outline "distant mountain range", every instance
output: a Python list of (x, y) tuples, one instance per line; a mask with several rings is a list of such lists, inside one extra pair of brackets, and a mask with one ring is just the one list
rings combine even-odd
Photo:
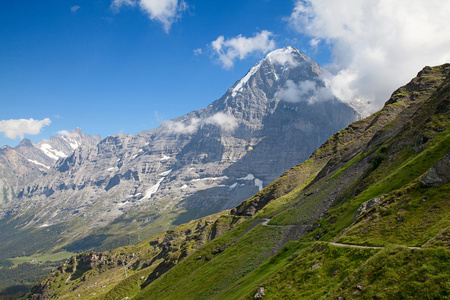
[(0, 213), (0, 224), (7, 232), (0, 240), (0, 260), (16, 256), (28, 256), (38, 253), (57, 253), (65, 250), (73, 252), (106, 249), (137, 242), (182, 223), (233, 207), (257, 193), (292, 167), (303, 161), (332, 134), (344, 128), (350, 123), (361, 118), (361, 113), (357, 111), (358, 105), (342, 102), (331, 94), (323, 80), (327, 72), (295, 48), (289, 47), (273, 51), (256, 64), (219, 99), (204, 108), (164, 123), (160, 127), (133, 135), (119, 134), (107, 137), (100, 141), (100, 137), (84, 135), (78, 128), (69, 135), (51, 138), (35, 145), (25, 139), (17, 148), (4, 147), (0, 153), (4, 199)]
[[(449, 297), (450, 259), (450, 219), (450, 64), (424, 68), (411, 82), (395, 91), (380, 111), (364, 119), (355, 122), (333, 135), (304, 162), (292, 168), (256, 194), (232, 209), (192, 221), (152, 237), (138, 245), (118, 248), (110, 251), (85, 253), (73, 256), (36, 284), (29, 295), (29, 299), (48, 299), (56, 297), (63, 299), (201, 299), (445, 299)], [(263, 178), (255, 158), (253, 168), (236, 176), (247, 175), (248, 181)], [(229, 172), (223, 182), (242, 182)], [(278, 157), (284, 157), (282, 151), (293, 151), (285, 141)], [(275, 130), (281, 135), (284, 123), (280, 120)], [(265, 143), (261, 142), (244, 146), (256, 149)], [(233, 91), (239, 91), (239, 83), (226, 94), (233, 97)], [(284, 103), (279, 102), (278, 106), (284, 114)], [(185, 126), (188, 119), (180, 119)], [(202, 146), (207, 148), (212, 144), (206, 143)], [(284, 119), (289, 124), (297, 122)], [(277, 108), (269, 120), (277, 114)], [(206, 118), (198, 114), (200, 121)], [(208, 161), (209, 156), (201, 156)]]
[(7, 146), (0, 147), (0, 190), (3, 194), (0, 198), (0, 208), (13, 200), (19, 191), (30, 182), (49, 171), (50, 168), (54, 166), (57, 160), (61, 158), (65, 158), (73, 154), (74, 150), (78, 148), (82, 144), (87, 147), (95, 147), (102, 138), (98, 136), (85, 135), (80, 128), (76, 128), (70, 133), (64, 136), (56, 136), (43, 140), (36, 144), (27, 139), (23, 139), (19, 145), (14, 148)]

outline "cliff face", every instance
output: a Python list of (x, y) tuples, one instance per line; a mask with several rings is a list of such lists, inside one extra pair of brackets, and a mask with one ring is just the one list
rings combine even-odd
[[(155, 243), (155, 237), (137, 246), (142, 252), (165, 248), (170, 249), (157, 259), (151, 258), (134, 258), (135, 260), (152, 262), (136, 268), (125, 266), (129, 276), (124, 279), (123, 268), (109, 269), (108, 278), (114, 277), (116, 281), (109, 286), (95, 268), (85, 273), (93, 276), (85, 282), (68, 279), (67, 275), (59, 279), (51, 275), (44, 280), (66, 281), (67, 285), (58, 288), (47, 284), (48, 295), (58, 295), (69, 298), (79, 293), (81, 297), (108, 299), (131, 297), (138, 299), (156, 298), (161, 299), (247, 299), (264, 297), (264, 299), (333, 298), (440, 298), (448, 295), (449, 289), (444, 283), (450, 277), (448, 219), (450, 193), (448, 156), (450, 151), (450, 64), (437, 67), (426, 67), (410, 83), (394, 92), (382, 110), (362, 120), (355, 122), (332, 136), (303, 163), (289, 170), (257, 194), (218, 218), (221, 234), (187, 252), (178, 252), (180, 248), (171, 246), (170, 238)], [(135, 247), (120, 249), (126, 254), (135, 253)], [(93, 281), (106, 284), (101, 290), (93, 285)], [(176, 228), (174, 232), (181, 232), (189, 223)]]

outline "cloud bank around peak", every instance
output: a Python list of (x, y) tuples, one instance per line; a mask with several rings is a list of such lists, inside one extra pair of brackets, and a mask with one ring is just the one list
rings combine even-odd
[(188, 7), (187, 3), (183, 0), (113, 0), (111, 4), (111, 8), (116, 11), (118, 11), (124, 6), (128, 6), (132, 7), (139, 6), (142, 11), (147, 14), (150, 20), (158, 22), (162, 24), (165, 32), (168, 33), (173, 23), (175, 23), (181, 16), (182, 12), (184, 12)]
[(244, 37), (241, 35), (226, 40), (224, 36), (220, 36), (215, 40), (211, 44), (214, 54), (218, 56), (219, 61), (225, 69), (229, 69), (233, 67), (236, 59), (242, 60), (252, 54), (258, 53), (265, 54), (273, 50), (276, 46), (275, 42), (272, 38), (273, 34), (267, 30), (263, 30), (252, 37)]
[(288, 79), (283, 89), (280, 90), (275, 93), (275, 97), (283, 101), (291, 103), (307, 102), (308, 104), (312, 104), (317, 102), (334, 99), (333, 93), (331, 91), (326, 85), (323, 85), (316, 81), (308, 80), (301, 81), (298, 83)]
[(3, 132), (6, 137), (10, 139), (15, 139), (18, 137), (23, 138), (25, 134), (36, 135), (40, 133), (41, 129), (45, 126), (50, 125), (51, 121), (48, 117), (42, 120), (35, 120), (31, 118), (29, 119), (20, 119), (0, 120), (0, 132)]
[(222, 131), (230, 132), (234, 131), (238, 126), (238, 121), (234, 116), (220, 112), (209, 117), (201, 119), (202, 118), (191, 118), (188, 123), (179, 122), (170, 120), (163, 123), (163, 126), (174, 132), (182, 134), (191, 134), (195, 132), (199, 128), (204, 125), (211, 124), (220, 127)]
[(362, 1), (358, 0), (344, 0), (340, 1), (328, 0), (298, 0), (292, 13), (288, 19), (289, 24), (301, 33), (311, 36), (311, 43), (316, 45), (321, 41), (331, 44), (334, 60), (328, 68), (336, 76), (330, 81), (331, 87), (336, 96), (345, 101), (372, 101), (372, 112), (381, 107), (395, 89), (405, 84), (425, 66), (439, 65), (450, 61), (450, 36), (449, 32), (450, 24), (450, 2), (438, 0), (399, 0), (395, 1), (385, 0)]

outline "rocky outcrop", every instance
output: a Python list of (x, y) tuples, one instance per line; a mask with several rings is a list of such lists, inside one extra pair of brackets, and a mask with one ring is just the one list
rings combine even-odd
[(257, 300), (255, 299), (260, 299), (264, 298), (266, 294), (265, 293), (265, 288), (263, 287), (259, 287), (255, 295), (254, 294), (254, 299)]
[[(149, 284), (183, 260), (191, 255), (194, 251), (210, 241), (220, 236), (228, 230), (232, 229), (242, 223), (245, 219), (237, 217), (232, 217), (225, 215), (216, 215), (190, 222), (168, 231), (163, 234), (156, 236), (137, 246), (127, 247), (110, 251), (82, 253), (71, 257), (57, 268), (52, 270), (51, 274), (34, 286), (28, 299), (39, 300), (49, 299), (56, 296), (52, 284), (56, 282), (77, 282), (88, 283), (91, 277), (108, 272), (115, 269), (119, 274), (147, 269), (153, 270), (147, 276), (141, 277), (141, 289)], [(117, 299), (114, 289), (109, 292), (110, 299)], [(220, 253), (223, 249), (212, 250), (212, 255)]]
[(353, 218), (353, 222), (355, 222), (358, 218), (360, 216), (364, 213), (368, 211), (379, 204), (384, 200), (384, 196), (379, 196), (381, 197), (376, 197), (369, 200), (359, 205), (359, 206)]
[(434, 187), (439, 186), (448, 182), (450, 178), (450, 152), (445, 157), (435, 163), (428, 173), (424, 175), (421, 180), (422, 186), (427, 187)]

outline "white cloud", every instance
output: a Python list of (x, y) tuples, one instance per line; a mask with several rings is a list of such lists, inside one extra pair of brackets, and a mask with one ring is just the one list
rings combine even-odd
[(177, 121), (167, 121), (162, 124), (170, 130), (182, 134), (191, 134), (195, 132), (199, 128), (204, 125), (209, 124), (215, 125), (219, 127), (224, 131), (231, 132), (235, 130), (238, 126), (238, 122), (234, 116), (220, 112), (208, 117), (203, 119), (197, 118), (191, 118), (188, 123), (179, 122)]
[(306, 0), (297, 2), (294, 10), (289, 19), (290, 24), (300, 32), (309, 35), (314, 39), (321, 39), (332, 45), (334, 61), (329, 67), (336, 77), (330, 81), (331, 87), (341, 99), (346, 101), (365, 100), (373, 100), (372, 111), (380, 108), (394, 90), (407, 82), (413, 77), (426, 65), (438, 65), (450, 61), (450, 36), (449, 32), (450, 24), (450, 2), (438, 0), (398, 0), (394, 1), (386, 0), (363, 1), (359, 0)]
[(280, 65), (284, 66), (288, 65), (291, 67), (295, 67), (299, 65), (299, 63), (297, 59), (295, 59), (293, 55), (286, 55), (288, 54), (284, 51), (272, 51), (268, 56), (272, 62), (278, 63)]
[(275, 97), (283, 101), (293, 103), (297, 103), (302, 101), (306, 101), (310, 104), (320, 101), (330, 100), (334, 98), (332, 92), (327, 86), (323, 86), (317, 82), (309, 80), (301, 81), (297, 84), (291, 80), (287, 80), (284, 89), (280, 90), (275, 93)]
[(71, 7), (71, 11), (72, 13), (76, 13), (80, 8), (80, 6), (76, 5)]
[(203, 122), (205, 124), (212, 124), (220, 127), (222, 130), (230, 132), (235, 130), (238, 126), (238, 122), (234, 116), (219, 112), (210, 117), (206, 118)]
[(113, 2), (111, 4), (111, 8), (119, 10), (122, 6), (130, 6), (132, 7), (136, 5), (136, 1), (132, 0), (113, 0)]
[(219, 60), (225, 69), (233, 67), (235, 59), (244, 59), (251, 54), (256, 53), (265, 54), (275, 48), (275, 41), (271, 39), (273, 34), (268, 31), (264, 30), (250, 38), (240, 35), (230, 39), (225, 40), (224, 36), (219, 36), (216, 40), (211, 43), (212, 48), (219, 57)]
[(201, 55), (203, 51), (202, 50), (201, 48), (197, 48), (199, 49), (194, 49), (193, 52), (195, 56), (197, 56)]
[(193, 118), (191, 119), (190, 119), (188, 124), (187, 124), (180, 122), (168, 120), (170, 121), (164, 121), (163, 126), (164, 126), (170, 130), (181, 134), (191, 134), (195, 132), (197, 130), (201, 123), (199, 118)]
[(25, 134), (35, 135), (40, 133), (41, 128), (50, 124), (51, 120), (48, 118), (39, 121), (31, 118), (29, 119), (20, 119), (0, 120), (0, 132), (3, 132), (6, 137), (10, 139), (15, 139), (18, 137), (23, 138)]
[(62, 136), (69, 136), (71, 133), (69, 131), (65, 130), (61, 130), (57, 132), (59, 133), (58, 134)]
[(318, 46), (321, 40), (318, 38), (314, 38), (312, 39), (311, 39), (309, 43), (310, 45), (310, 46), (314, 48)]
[(187, 9), (187, 4), (182, 0), (140, 0), (140, 8), (146, 12), (151, 20), (159, 22), (163, 24), (163, 27), (166, 32), (169, 32), (171, 26), (176, 20), (180, 18), (182, 12)]
[(187, 3), (183, 0), (114, 0), (111, 4), (111, 8), (117, 11), (123, 6), (128, 6), (133, 7), (137, 5), (141, 8), (141, 10), (147, 14), (150, 20), (155, 21), (162, 23), (164, 29), (166, 33), (168, 33), (173, 23), (177, 21), (181, 17), (181, 13), (185, 11), (188, 7)]

